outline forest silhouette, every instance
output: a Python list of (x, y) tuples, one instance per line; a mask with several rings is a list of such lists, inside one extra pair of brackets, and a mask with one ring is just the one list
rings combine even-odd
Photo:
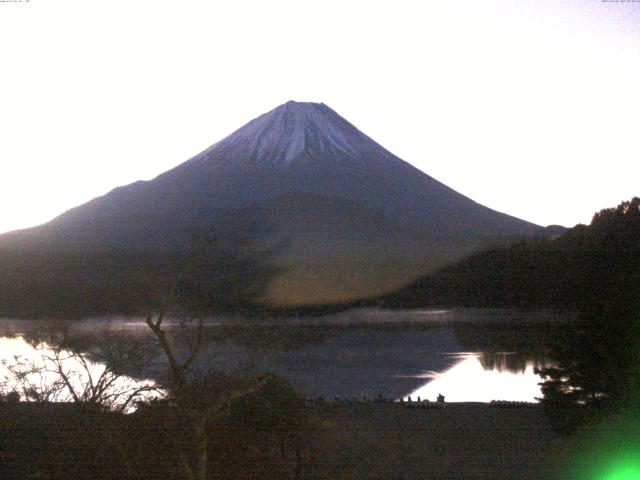
[(636, 197), (613, 208), (603, 209), (595, 214), (590, 225), (578, 225), (555, 238), (523, 239), (513, 244), (478, 253), (459, 263), (446, 268), (385, 299), (384, 304), (395, 307), (458, 306), (522, 308), (532, 309), (549, 308), (577, 312), (578, 316), (571, 328), (555, 331), (549, 345), (550, 355), (559, 363), (556, 367), (539, 369), (543, 379), (543, 403), (557, 429), (564, 432), (574, 431), (578, 426), (596, 421), (603, 416), (632, 407), (640, 392), (640, 254), (640, 198)]

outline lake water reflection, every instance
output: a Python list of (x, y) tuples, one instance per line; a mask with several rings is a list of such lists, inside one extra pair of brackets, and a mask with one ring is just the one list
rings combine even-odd
[[(21, 335), (0, 338), (0, 387), (4, 393), (18, 392), (22, 400), (37, 401), (70, 402), (79, 399), (86, 401), (94, 399), (115, 410), (130, 411), (135, 410), (135, 401), (159, 397), (162, 393), (153, 380), (149, 379), (137, 380), (126, 375), (114, 374), (105, 363), (92, 361), (88, 355), (77, 355), (70, 351), (61, 349), (54, 349), (45, 343), (29, 343)], [(136, 390), (135, 396), (130, 396)]]
[(495, 400), (534, 402), (543, 395), (539, 383), (542, 379), (534, 371), (535, 364), (529, 362), (523, 371), (513, 371), (493, 367), (487, 368), (482, 361), (483, 353), (470, 353), (466, 354), (457, 354), (459, 361), (450, 368), (442, 372), (431, 372), (424, 375), (425, 383), (404, 398), (418, 399), (435, 401), (440, 394), (445, 395), (445, 400), (453, 402), (488, 402)]
[[(303, 317), (295, 319), (216, 319), (207, 327), (208, 341), (196, 367), (200, 369), (246, 372), (252, 369), (273, 371), (288, 378), (303, 396), (315, 398), (373, 398), (379, 395), (397, 399), (407, 397), (435, 400), (438, 394), (444, 394), (447, 401), (474, 401), (487, 402), (493, 400), (533, 401), (540, 396), (539, 378), (534, 372), (534, 367), (550, 365), (552, 361), (547, 354), (547, 344), (558, 329), (564, 328), (562, 318), (548, 313), (522, 314), (516, 312), (479, 310), (431, 311), (388, 311), (372, 309), (360, 309), (323, 317)], [(3, 362), (10, 361), (14, 354), (26, 355), (29, 345), (25, 342), (13, 344), (12, 351), (5, 340), (0, 345)], [(125, 322), (113, 320), (110, 328), (121, 328), (133, 336), (146, 334), (144, 325), (130, 321)], [(5, 323), (6, 339), (17, 334), (26, 326), (11, 329)], [(154, 377), (153, 371), (146, 371), (145, 376)], [(139, 378), (141, 372), (130, 372)]]

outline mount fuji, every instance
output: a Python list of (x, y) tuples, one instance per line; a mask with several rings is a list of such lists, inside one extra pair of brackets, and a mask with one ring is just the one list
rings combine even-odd
[(289, 102), (255, 119), (191, 159), (149, 181), (141, 181), (119, 188), (66, 212), (44, 225), (0, 236), (0, 247), (67, 252), (167, 252), (187, 249), (193, 232), (203, 228), (229, 237), (258, 226), (264, 241), (279, 246), (272, 261), (280, 268), (259, 301), (273, 306), (293, 306), (347, 302), (388, 293), (497, 239), (517, 235), (544, 235), (544, 228), (478, 204), (393, 155), (324, 104)]

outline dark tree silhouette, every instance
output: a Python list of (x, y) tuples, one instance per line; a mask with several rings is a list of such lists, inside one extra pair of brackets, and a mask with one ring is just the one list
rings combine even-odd
[(557, 367), (539, 370), (545, 380), (542, 386), (544, 395), (543, 402), (558, 428), (567, 431), (591, 419), (597, 419), (603, 414), (622, 407), (639, 394), (640, 336), (640, 198), (636, 197), (613, 208), (604, 209), (594, 215), (590, 225), (578, 225), (555, 238), (524, 240), (478, 253), (457, 264), (449, 266), (434, 274), (385, 299), (385, 304), (398, 307), (417, 306), (449, 306), (551, 308), (578, 312), (578, 319), (570, 329), (557, 329), (549, 340), (550, 355), (558, 361)]
[(584, 296), (579, 319), (574, 328), (554, 341), (553, 355), (559, 362), (558, 367), (539, 370), (545, 380), (543, 384), (544, 404), (559, 430), (569, 431), (591, 420), (596, 420), (605, 414), (623, 409), (637, 403), (640, 388), (640, 198), (635, 198), (612, 209), (602, 210), (594, 216), (591, 225), (570, 233), (572, 244), (584, 251)]

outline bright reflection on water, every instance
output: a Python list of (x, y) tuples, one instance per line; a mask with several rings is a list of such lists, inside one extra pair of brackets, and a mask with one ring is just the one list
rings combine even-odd
[[(56, 363), (56, 356), (53, 350), (45, 343), (34, 346), (19, 336), (11, 338), (0, 336), (0, 392), (6, 394), (14, 391), (20, 394), (22, 400), (40, 400), (64, 402), (74, 401), (74, 395), (85, 401), (95, 399), (107, 407), (119, 410), (134, 391), (141, 391), (134, 399), (152, 398), (160, 395), (153, 380), (138, 381), (125, 375), (112, 374), (105, 364), (92, 361), (85, 355), (80, 355), (64, 350), (58, 351), (57, 358), (61, 360)], [(135, 403), (127, 403), (124, 410), (128, 412), (135, 409)], [(16, 379), (16, 373), (22, 378)]]
[[(244, 375), (259, 371), (270, 371), (287, 378), (300, 395), (310, 398), (398, 398), (407, 397), (435, 400), (438, 394), (444, 394), (447, 401), (480, 401), (502, 400), (534, 402), (541, 394), (539, 383), (541, 379), (534, 373), (534, 366), (549, 366), (548, 345), (565, 326), (562, 319), (544, 312), (525, 313), (493, 310), (389, 311), (378, 309), (354, 309), (330, 316), (275, 319), (216, 318), (207, 323), (204, 345), (193, 367), (198, 372), (219, 371)], [(70, 335), (70, 344), (95, 353), (103, 346), (102, 330), (124, 335), (117, 342), (131, 340), (134, 363), (120, 369), (133, 377), (155, 379), (165, 374), (166, 362), (161, 351), (155, 346), (144, 322), (127, 319), (106, 319), (102, 321), (74, 323)], [(42, 325), (28, 322), (0, 321), (0, 362), (0, 377), (7, 374), (6, 364), (15, 362), (14, 356), (31, 361), (41, 353), (21, 338), (41, 338), (30, 333)], [(89, 363), (93, 378), (99, 376), (106, 366), (98, 360), (112, 358), (107, 355), (95, 354)], [(194, 332), (175, 333), (178, 345), (186, 345)], [(136, 357), (138, 343), (152, 347)], [(87, 377), (78, 371), (79, 383), (86, 383)]]
[(429, 381), (409, 394), (413, 401), (419, 397), (423, 400), (435, 401), (439, 394), (445, 395), (445, 401), (458, 402), (475, 401), (473, 402), (488, 402), (495, 400), (534, 402), (542, 396), (541, 389), (538, 384), (541, 380), (540, 376), (534, 373), (534, 365), (528, 363), (524, 371), (516, 372), (498, 368), (485, 369), (480, 360), (482, 354), (473, 353), (455, 354), (462, 360), (444, 372), (429, 372), (424, 375)]

